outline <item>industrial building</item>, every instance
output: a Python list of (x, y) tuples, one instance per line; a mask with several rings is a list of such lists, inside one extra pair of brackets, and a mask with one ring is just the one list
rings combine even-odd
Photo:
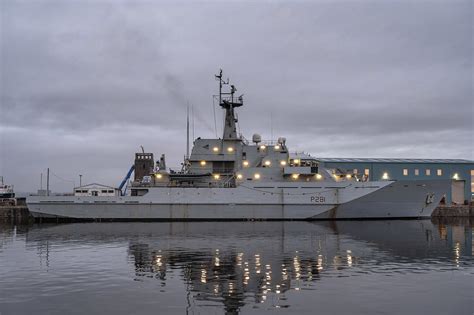
[(362, 176), (368, 177), (368, 180), (408, 180), (447, 179), (452, 179), (451, 191), (446, 196), (445, 200), (446, 204), (461, 204), (472, 201), (474, 197), (474, 161), (461, 159), (396, 159), (374, 158), (317, 158), (321, 166), (332, 169), (339, 170), (344, 173), (351, 173)]

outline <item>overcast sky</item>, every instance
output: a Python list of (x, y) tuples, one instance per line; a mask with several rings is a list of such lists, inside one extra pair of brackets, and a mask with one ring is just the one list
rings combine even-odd
[[(195, 137), (215, 137), (212, 95), (218, 91), (214, 75), (220, 67), (244, 96), (245, 105), (238, 110), (240, 130), (249, 140), (253, 133), (260, 133), (265, 140), (285, 135), (290, 150), (306, 151), (317, 157), (340, 157), (473, 158), (473, 1), (314, 1), (310, 2), (236, 1), (231, 2), (87, 1), (15, 1), (1, 0), (1, 41), (0, 174), (19, 191), (35, 191), (40, 186), (40, 175), (49, 166), (55, 175), (78, 184), (79, 174), (83, 174), (83, 183), (96, 182), (117, 186), (129, 168), (140, 145), (157, 156), (166, 152), (168, 165), (179, 165), (185, 151), (186, 103), (194, 105)], [(56, 191), (71, 191), (73, 183), (51, 176), (51, 188)], [(218, 135), (222, 132), (222, 109), (216, 108)]]

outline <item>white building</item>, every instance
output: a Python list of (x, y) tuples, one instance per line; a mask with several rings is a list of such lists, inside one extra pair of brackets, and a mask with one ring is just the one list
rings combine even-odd
[(77, 196), (119, 196), (120, 192), (118, 188), (116, 188), (100, 184), (95, 183), (91, 183), (86, 185), (74, 188), (74, 195)]

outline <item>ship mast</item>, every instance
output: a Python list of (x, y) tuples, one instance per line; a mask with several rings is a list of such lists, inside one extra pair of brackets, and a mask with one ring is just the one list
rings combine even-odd
[(187, 130), (186, 149), (186, 160), (189, 160), (190, 145), (189, 132), (189, 105), (188, 103), (187, 110), (187, 122), (186, 126)]
[(223, 140), (238, 140), (236, 126), (237, 119), (234, 112), (234, 108), (237, 107), (243, 106), (243, 95), (241, 95), (236, 99), (234, 99), (234, 94), (237, 90), (234, 85), (230, 85), (230, 92), (226, 93), (222, 92), (222, 85), (229, 85), (229, 81), (227, 78), (227, 82), (222, 79), (222, 68), (218, 75), (214, 75), (219, 82), (219, 105), (225, 109), (225, 118), (223, 134)]

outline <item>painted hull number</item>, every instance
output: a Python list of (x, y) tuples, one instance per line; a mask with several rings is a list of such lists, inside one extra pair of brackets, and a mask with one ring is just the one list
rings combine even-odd
[(316, 203), (324, 203), (325, 201), (325, 197), (323, 196), (312, 196), (311, 198), (311, 202)]

